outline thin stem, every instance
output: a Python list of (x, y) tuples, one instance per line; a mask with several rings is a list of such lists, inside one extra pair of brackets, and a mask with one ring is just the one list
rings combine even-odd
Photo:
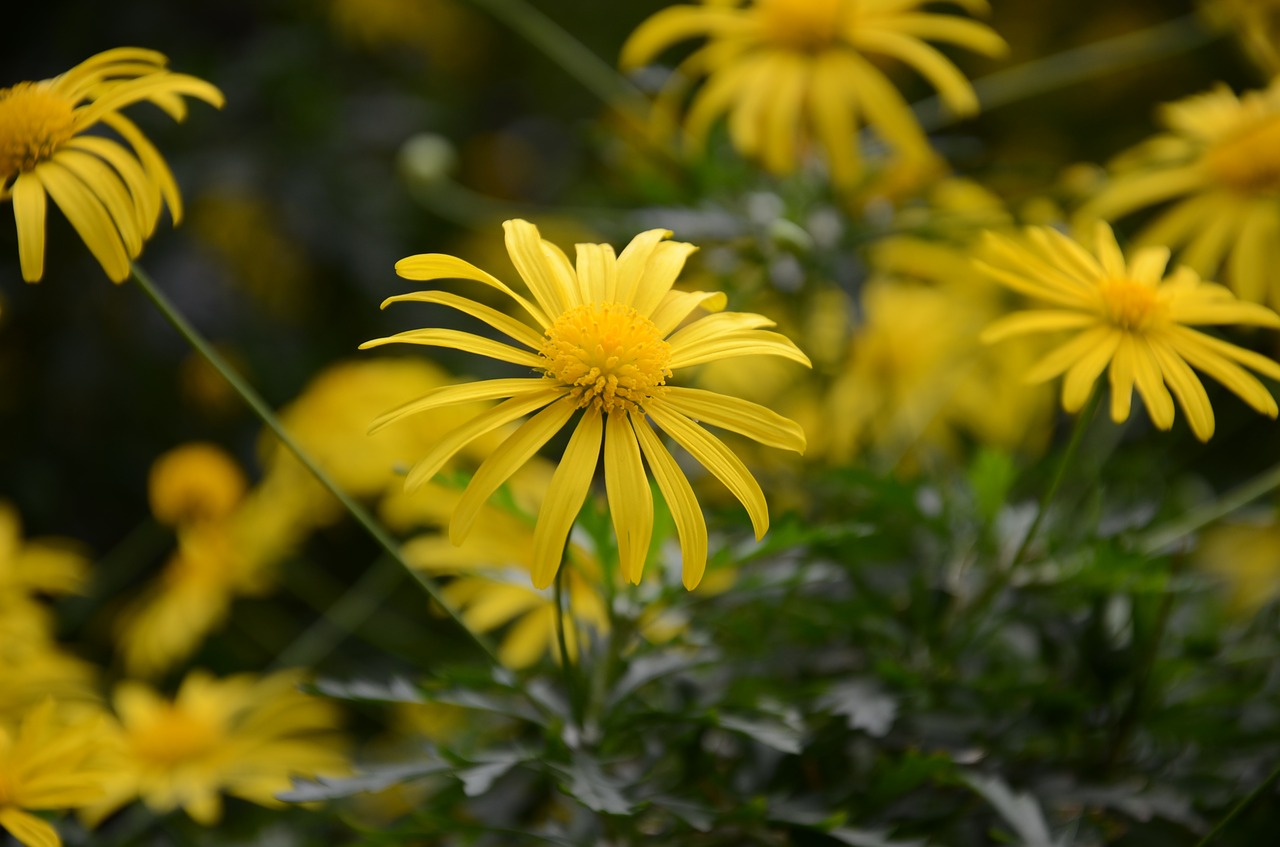
[(471, 0), (472, 4), (481, 8), (510, 27), (541, 51), (605, 104), (627, 119), (638, 122), (638, 117), (647, 110), (647, 101), (644, 95), (608, 63), (602, 60), (564, 29), (524, 0)]
[(1216, 840), (1229, 825), (1244, 811), (1280, 780), (1280, 763), (1279, 761), (1266, 778), (1249, 794), (1236, 803), (1226, 815), (1215, 826), (1208, 834), (1197, 843), (1194, 847), (1207, 847)]
[[(974, 81), (973, 86), (984, 112), (1023, 101), (1032, 97), (1082, 83), (1192, 50), (1218, 38), (1219, 34), (1205, 29), (1197, 15), (1190, 14), (1143, 29), (1088, 44), (987, 75)], [(954, 123), (959, 119), (944, 108), (940, 97), (935, 96), (920, 101), (912, 107), (925, 131), (936, 131)]]
[(1280, 488), (1280, 464), (1277, 464), (1216, 500), (1190, 510), (1171, 524), (1146, 535), (1138, 542), (1138, 550), (1147, 555), (1152, 555), (1165, 549), (1202, 528), (1236, 511), (1254, 501)]
[(360, 504), (343, 491), (282, 425), (271, 409), (250, 385), (232, 369), (226, 361), (192, 325), (140, 267), (133, 264), (131, 277), (164, 316), (205, 360), (222, 376), (250, 407), (258, 417), (357, 521), (383, 550), (412, 576), (429, 596), (459, 625), (491, 660), (497, 663), (496, 652), (486, 639), (467, 626), (458, 612), (442, 596), (430, 578), (408, 564), (403, 557), (397, 543)]
[(1010, 563), (1007, 570), (1012, 571), (1021, 561), (1029, 549), (1065, 477), (1067, 469), (1073, 461), (1084, 436), (1100, 402), (1103, 391), (1096, 385), (1085, 407), (1077, 417), (1067, 447), (1062, 455), (1049, 487), (1041, 500), (1034, 519)]
[(1144, 651), (1130, 698), (1117, 722), (1107, 756), (1107, 768), (1113, 767), (1121, 758), (1139, 724), (1142, 713), (1150, 697), (1151, 680), (1169, 622), (1174, 602), (1173, 582), (1182, 570), (1181, 558), (1175, 560), (1169, 574), (1169, 583), (1161, 597), (1154, 629)]
[(566, 633), (567, 624), (566, 619), (567, 613), (563, 585), (568, 564), (568, 558), (565, 554), (556, 573), (554, 584), (554, 600), (556, 607), (556, 630), (562, 669), (571, 710), (576, 725), (581, 728), (583, 723), (581, 703), (568, 648)]
[(332, 652), (343, 639), (357, 630), (393, 592), (403, 579), (403, 571), (391, 557), (380, 556), (371, 568), (347, 591), (324, 611), (323, 615), (282, 650), (272, 663), (272, 668), (310, 667)]

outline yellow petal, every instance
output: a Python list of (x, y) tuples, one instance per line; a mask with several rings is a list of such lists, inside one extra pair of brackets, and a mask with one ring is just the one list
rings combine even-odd
[(1217, 213), (1199, 228), (1188, 244), (1179, 254), (1179, 261), (1197, 271), (1202, 277), (1211, 278), (1216, 276), (1226, 254), (1241, 226), (1241, 208), (1233, 204), (1224, 204), (1218, 207)]
[(671, 45), (686, 39), (702, 35), (747, 30), (751, 25), (740, 10), (723, 8), (717, 9), (684, 5), (678, 5), (661, 10), (650, 17), (634, 30), (622, 47), (618, 65), (625, 70), (635, 68), (651, 60), (655, 55)]
[(576, 245), (576, 277), (581, 290), (582, 301), (588, 303), (607, 303), (617, 302), (617, 260), (613, 248), (607, 244), (582, 243)]
[(1170, 251), (1168, 247), (1162, 246), (1149, 246), (1138, 250), (1129, 264), (1129, 278), (1146, 284), (1155, 285), (1161, 281), (1170, 258)]
[(120, 114), (112, 113), (103, 116), (102, 122), (117, 132), (132, 146), (150, 182), (161, 195), (169, 209), (173, 224), (177, 225), (182, 220), (183, 208), (181, 198), (176, 182), (164, 159), (132, 121)]
[(46, 821), (12, 806), (0, 807), (0, 827), (7, 831), (25, 847), (61, 847), (62, 843), (54, 827)]
[(112, 281), (123, 282), (130, 274), (129, 258), (119, 234), (102, 202), (76, 177), (58, 163), (55, 158), (39, 164), (35, 170), (49, 195), (62, 211)]
[(640, 446), (676, 525), (682, 551), (682, 582), (688, 590), (693, 590), (700, 582), (706, 567), (708, 540), (705, 520), (694, 493), (685, 475), (671, 454), (653, 431), (642, 414), (630, 414), (632, 425)]
[(140, 253), (142, 245), (142, 229), (139, 210), (134, 204), (128, 189), (116, 172), (99, 158), (75, 149), (65, 149), (57, 155), (57, 162), (75, 176), (99, 199), (121, 237), (125, 248), (130, 258), (134, 258)]
[(500, 342), (458, 330), (429, 328), (402, 332), (392, 336), (369, 340), (358, 346), (362, 350), (395, 343), (452, 348), (503, 361), (539, 369), (546, 361), (533, 352), (522, 350)]
[(128, 188), (139, 215), (139, 221), (143, 238), (150, 237), (158, 221), (162, 200), (159, 187), (150, 180), (138, 159), (116, 141), (96, 136), (82, 135), (67, 142), (66, 147), (85, 151), (104, 160), (118, 172)]
[(882, 53), (898, 59), (915, 69), (936, 88), (942, 100), (956, 116), (974, 115), (979, 109), (978, 99), (970, 83), (954, 64), (934, 48), (916, 38), (888, 29), (859, 28), (854, 44), (864, 51)]
[(724, 292), (688, 292), (672, 290), (666, 296), (663, 301), (653, 313), (651, 319), (660, 337), (665, 338), (698, 308), (711, 312), (721, 311), (727, 304), (727, 297)]
[(544, 378), (514, 378), (510, 379), (498, 379), (444, 386), (432, 389), (420, 397), (384, 413), (374, 420), (368, 434), (373, 434), (389, 424), (406, 416), (437, 408), (466, 403), (524, 396), (548, 388), (548, 381)]
[(1127, 276), (1127, 269), (1124, 256), (1117, 242), (1112, 228), (1104, 221), (1097, 221), (1094, 226), (1094, 239), (1095, 251), (1105, 273), (1113, 279), (1123, 278)]
[(1183, 359), (1159, 338), (1149, 338), (1148, 343), (1165, 379), (1186, 415), (1194, 435), (1202, 442), (1207, 441), (1214, 433), (1214, 414), (1203, 385)]
[(920, 39), (957, 45), (990, 57), (1000, 57), (1008, 52), (1008, 43), (986, 24), (954, 16), (923, 13), (907, 13), (893, 16), (882, 21), (885, 28)]
[(851, 95), (838, 62), (833, 62), (829, 53), (823, 53), (815, 58), (810, 79), (808, 108), (814, 133), (826, 152), (833, 183), (838, 187), (852, 187), (863, 175), (863, 163), (857, 133), (857, 109), (855, 97)]
[(1197, 190), (1203, 186), (1205, 179), (1203, 171), (1197, 167), (1190, 166), (1120, 177), (1094, 198), (1082, 206), (1075, 219), (1075, 228), (1081, 228), (1084, 223), (1098, 218), (1112, 220), (1139, 209)]
[(1218, 381), (1258, 411), (1273, 418), (1277, 416), (1278, 410), (1276, 401), (1261, 382), (1227, 357), (1202, 342), (1204, 336), (1192, 330), (1169, 335), (1166, 340), (1173, 351), (1190, 365)]
[(672, 235), (671, 231), (663, 229), (654, 229), (638, 233), (618, 256), (616, 266), (616, 302), (625, 305), (633, 305), (641, 282), (645, 274), (651, 256), (659, 243)]
[(396, 273), (403, 278), (419, 281), (426, 281), (438, 279), (463, 279), (481, 282), (502, 292), (514, 300), (545, 330), (551, 325), (544, 312), (492, 275), (463, 260), (444, 254), (419, 254), (400, 260), (395, 267)]
[(753, 402), (717, 392), (688, 387), (670, 386), (662, 399), (665, 403), (693, 420), (732, 431), (766, 445), (803, 454), (806, 444), (805, 432), (797, 423)]
[(632, 305), (641, 316), (650, 317), (664, 300), (682, 271), (689, 255), (698, 250), (696, 246), (682, 242), (660, 241), (653, 249), (637, 283), (632, 300)]
[(411, 491), (428, 481), (443, 467), (446, 462), (473, 440), (551, 403), (566, 393), (564, 388), (551, 388), (514, 397), (499, 404), (451, 431), (440, 439), (425, 456), (412, 468), (405, 481), (405, 490)]
[(383, 301), (380, 308), (386, 308), (389, 304), (399, 302), (413, 302), (434, 303), (449, 306), (483, 321), (512, 339), (536, 351), (543, 345), (545, 338), (526, 325), (492, 308), (467, 298), (446, 291), (421, 291), (390, 297)]
[(117, 111), (138, 101), (150, 99), (157, 94), (164, 93), (181, 94), (198, 98), (220, 109), (225, 102), (222, 94), (216, 87), (205, 81), (185, 74), (158, 73), (110, 86), (96, 99), (74, 112), (74, 125), (76, 132), (82, 131), (102, 119), (105, 114)]
[(1082, 312), (1062, 310), (1027, 310), (1014, 313), (993, 322), (982, 331), (980, 338), (983, 343), (992, 344), (1020, 335), (1035, 334), (1082, 328), (1098, 323), (1098, 316)]
[(743, 505), (751, 519), (757, 540), (767, 532), (769, 521), (766, 501), (758, 483), (740, 459), (722, 442), (680, 413), (658, 400), (651, 400), (646, 410), (656, 423), (660, 427), (724, 484)]
[(603, 426), (601, 412), (590, 407), (583, 415), (570, 440), (548, 487), (538, 518), (533, 538), (532, 581), (535, 588), (544, 589), (551, 584), (561, 563), (569, 533), (587, 495), (599, 459)]
[(1109, 326), (1099, 326), (1079, 334), (1047, 354), (1030, 369), (1025, 378), (1028, 383), (1038, 383), (1060, 375), (1104, 341), (1114, 330)]
[(672, 370), (721, 359), (752, 355), (773, 355), (794, 361), (807, 367), (813, 366), (807, 356), (797, 348), (791, 340), (778, 333), (749, 330), (721, 334), (697, 343), (681, 345), (678, 349), (673, 343), (671, 351), (672, 355), (670, 366)]
[(912, 111), (899, 92), (879, 69), (853, 51), (840, 51), (838, 61), (844, 65), (844, 74), (850, 87), (860, 93), (861, 110), (866, 116), (867, 121), (887, 143), (903, 152), (921, 152), (930, 150), (929, 144)]
[(1174, 401), (1165, 385), (1161, 370), (1148, 343), (1144, 340), (1134, 339), (1133, 344), (1135, 383), (1147, 409), (1148, 414), (1156, 427), (1163, 430), (1169, 430), (1172, 426), (1174, 418)]
[(532, 417), (509, 436), (484, 460), (468, 484), (453, 513), (449, 528), (450, 541), (460, 546), (470, 532), (481, 509), (492, 495), (568, 422), (577, 407), (571, 398), (565, 397), (553, 403)]
[(37, 282), (42, 278), (44, 266), (45, 236), (47, 213), (47, 197), (37, 172), (19, 174), (12, 188), (12, 196), (19, 247), (19, 255), (23, 279), (28, 282)]
[(1268, 301), (1277, 302), (1280, 297), (1280, 284), (1272, 281), (1278, 255), (1277, 246), (1280, 242), (1280, 217), (1268, 197), (1265, 203), (1255, 204), (1243, 218), (1235, 243), (1230, 254), (1228, 264), (1232, 286), (1242, 299), (1257, 303)]
[(654, 519), (652, 496), (644, 469), (636, 436), (626, 415), (620, 412), (606, 415), (604, 451), (605, 482), (610, 511), (617, 539), (620, 570), (624, 578), (632, 584), (639, 584), (650, 545)]
[(777, 62), (772, 83), (773, 91), (762, 111), (761, 119), (763, 124), (762, 163), (766, 169), (775, 174), (791, 173), (797, 165), (796, 147), (800, 136), (802, 108), (811, 75), (811, 62), (793, 55), (785, 54)]
[(1063, 408), (1070, 413), (1076, 413), (1082, 409), (1096, 381), (1106, 367), (1119, 344), (1123, 331), (1112, 329), (1087, 350), (1083, 351), (1068, 371), (1063, 383)]
[(1137, 342), (1127, 333), (1122, 333), (1116, 350), (1110, 364), (1109, 377), (1111, 388), (1111, 417), (1114, 423), (1121, 423), (1129, 418), (1134, 383), (1135, 355), (1134, 349)]
[[(517, 671), (532, 667), (549, 651), (555, 637), (556, 611), (552, 604), (546, 602), (543, 608), (529, 612), (513, 625), (498, 648), (498, 659), (504, 666)], [(566, 628), (566, 641), (571, 659), (575, 655), (576, 639), (571, 633), (573, 628)]]
[(536, 302), (545, 313), (558, 316), (570, 308), (570, 292), (563, 289), (559, 279), (549, 264), (543, 249), (543, 242), (536, 226), (522, 219), (513, 219), (504, 222), (506, 248), (513, 264), (533, 295)]

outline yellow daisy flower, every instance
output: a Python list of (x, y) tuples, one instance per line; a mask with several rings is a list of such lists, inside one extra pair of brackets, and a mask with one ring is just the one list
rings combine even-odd
[(1211, 91), (1162, 106), (1161, 121), (1169, 129), (1118, 157), (1112, 166), (1114, 178), (1078, 212), (1077, 220), (1083, 225), (1096, 218), (1114, 220), (1153, 205), (1174, 201), (1137, 235), (1136, 246), (1167, 245), (1177, 250), (1177, 259), (1204, 277), (1222, 277), (1242, 299), (1280, 307), (1280, 285), (1273, 280), (1275, 267), (1280, 263), (1280, 81), (1278, 77), (1268, 88), (1238, 96), (1222, 84)]
[(986, 239), (987, 260), (978, 264), (987, 274), (1015, 291), (1050, 304), (1049, 308), (1019, 312), (993, 322), (981, 336), (989, 344), (1011, 337), (1057, 331), (1075, 331), (1074, 337), (1048, 353), (1027, 373), (1027, 382), (1041, 382), (1065, 373), (1062, 401), (1068, 413), (1082, 409), (1103, 369), (1109, 372), (1112, 420), (1118, 423), (1127, 419), (1135, 385), (1155, 426), (1167, 430), (1173, 425), (1175, 396), (1197, 438), (1206, 442), (1214, 432), (1214, 415), (1208, 396), (1192, 366), (1214, 378), (1263, 414), (1276, 418), (1278, 405), (1265, 386), (1244, 367), (1280, 380), (1280, 365), (1265, 357), (1195, 330), (1191, 326), (1237, 324), (1280, 327), (1280, 316), (1263, 306), (1239, 301), (1224, 287), (1203, 280), (1186, 266), (1165, 277), (1170, 251), (1164, 247), (1143, 247), (1127, 262), (1108, 224), (1097, 223), (1092, 253), (1051, 227), (1027, 228), (1027, 244), (989, 232)]
[(341, 775), (350, 769), (342, 750), (345, 744), (337, 732), (339, 713), (334, 703), (299, 691), (300, 674), (285, 671), (258, 679), (248, 674), (218, 679), (198, 669), (187, 676), (171, 701), (140, 682), (124, 682), (115, 689), (113, 702), (120, 721), (124, 758), (120, 781), (111, 797), (93, 812), (100, 819), (138, 794), (150, 809), (162, 814), (180, 806), (197, 822), (210, 826), (221, 818), (223, 793), (266, 806), (280, 807), (274, 795), (291, 788), (291, 776)]
[[(958, 45), (992, 57), (1003, 54), (1008, 45), (987, 26), (965, 18), (920, 10), (933, 0), (751, 0), (744, 6), (736, 0), (704, 0), (702, 6), (678, 5), (660, 11), (641, 24), (624, 44), (619, 62), (624, 69), (640, 66), (674, 43), (704, 35), (708, 42), (683, 61), (656, 103), (659, 117), (677, 112), (691, 82), (705, 76), (707, 81), (692, 99), (685, 118), (685, 129), (692, 144), (701, 146), (715, 120), (727, 112), (729, 135), (736, 148), (774, 173), (785, 174), (795, 169), (802, 144), (813, 138), (824, 148), (834, 182), (841, 187), (855, 183), (863, 171), (857, 135), (860, 122), (873, 127), (890, 145), (917, 158), (932, 158), (927, 140), (903, 97), (877, 65), (882, 57), (908, 64), (935, 86), (945, 104), (959, 116), (977, 112), (977, 97), (964, 75), (925, 39)], [(988, 12), (987, 0), (954, 0), (954, 4), (974, 13)]]
[(60, 719), (56, 702), (48, 697), (42, 703), (29, 711), (17, 726), (0, 725), (0, 831), (6, 831), (26, 847), (60, 847), (62, 842), (54, 826), (30, 811), (77, 808), (99, 801), (116, 778), (106, 755), (106, 743), (99, 717), (85, 712), (75, 721)]
[(38, 594), (63, 594), (78, 591), (87, 575), (88, 560), (71, 541), (60, 539), (23, 540), (20, 517), (14, 508), (0, 500), (0, 601), (9, 597), (26, 599)]
[(1273, 515), (1260, 524), (1223, 524), (1211, 528), (1204, 533), (1192, 559), (1197, 566), (1221, 579), (1227, 592), (1228, 611), (1242, 617), (1249, 617), (1280, 595), (1280, 559), (1275, 555), (1280, 546), (1280, 524)]
[[(181, 202), (175, 180), (156, 148), (120, 110), (140, 101), (150, 101), (179, 122), (186, 117), (185, 94), (221, 108), (223, 97), (215, 86), (194, 77), (168, 71), (163, 54), (139, 48), (119, 48), (96, 54), (58, 77), (38, 82), (23, 82), (0, 90), (0, 200), (13, 200), (23, 278), (31, 283), (43, 277), (47, 201), (49, 197), (60, 208), (109, 277), (119, 283), (129, 276), (130, 264), (154, 230), (164, 204), (177, 224), (181, 217)], [(125, 143), (91, 132), (101, 127), (114, 131)]]
[(376, 419), (373, 430), (412, 414), (479, 400), (504, 400), (445, 435), (410, 472), (405, 483), (410, 490), (431, 479), (449, 458), (478, 438), (528, 415), (534, 414), (491, 453), (478, 468), (452, 516), (449, 539), (458, 545), (470, 534), (481, 505), (581, 410), (581, 415), (551, 481), (535, 527), (531, 566), (533, 586), (545, 589), (555, 576), (568, 534), (587, 495), (603, 446), (605, 486), (618, 543), (622, 575), (638, 583), (652, 535), (653, 503), (644, 467), (646, 461), (676, 522), (683, 555), (683, 581), (689, 589), (697, 585), (706, 566), (707, 540), (705, 521), (688, 480), (652, 427), (656, 424), (731, 490), (748, 511), (758, 539), (768, 530), (768, 511), (760, 486), (738, 457), (699, 422), (736, 432), (770, 446), (802, 452), (806, 442), (800, 426), (755, 403), (705, 390), (666, 385), (677, 372), (704, 362), (749, 355), (776, 355), (809, 366), (809, 360), (788, 338), (763, 330), (774, 323), (755, 313), (716, 312), (681, 326), (700, 306), (718, 310), (726, 304), (723, 293), (677, 291), (672, 286), (694, 246), (668, 240), (668, 230), (651, 230), (637, 235), (619, 256), (605, 244), (577, 244), (576, 266), (528, 222), (514, 219), (505, 223), (507, 250), (533, 298), (529, 300), (495, 277), (462, 260), (443, 254), (416, 255), (397, 262), (396, 273), (411, 280), (469, 279), (491, 286), (512, 297), (537, 328), (469, 299), (442, 291), (424, 291), (390, 298), (382, 304), (409, 301), (443, 304), (475, 317), (516, 343), (519, 347), (455, 329), (421, 329), (365, 342), (364, 348), (393, 343), (451, 347), (529, 368), (537, 375), (441, 387)]

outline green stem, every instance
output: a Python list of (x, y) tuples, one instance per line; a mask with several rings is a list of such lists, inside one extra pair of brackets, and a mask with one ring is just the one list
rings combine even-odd
[(1029, 549), (1065, 477), (1068, 468), (1074, 459), (1086, 431), (1099, 405), (1103, 391), (1096, 385), (1085, 407), (1077, 417), (1067, 446), (1060, 460), (1049, 487), (1042, 498), (1034, 519), (1009, 565), (1008, 571), (1012, 572), (1021, 561)]
[(430, 578), (408, 564), (403, 557), (397, 543), (360, 504), (343, 491), (282, 425), (271, 409), (250, 385), (233, 370), (225, 360), (158, 288), (146, 273), (134, 263), (131, 277), (170, 323), (211, 366), (222, 376), (250, 407), (258, 417), (357, 521), (383, 550), (412, 576), (429, 596), (459, 625), (491, 660), (497, 663), (496, 652), (486, 639), (468, 627), (456, 609), (444, 599)]
[(540, 50), (589, 91), (624, 118), (637, 122), (647, 109), (647, 98), (608, 63), (602, 60), (564, 29), (524, 0), (471, 0), (472, 4), (481, 8), (504, 23)]
[[(974, 81), (973, 86), (984, 112), (1023, 101), (1029, 98), (1082, 83), (1192, 50), (1217, 38), (1219, 34), (1205, 29), (1197, 15), (1190, 14), (1143, 29), (1088, 44), (992, 73)], [(936, 131), (957, 122), (959, 118), (945, 109), (939, 96), (934, 96), (920, 101), (912, 107), (925, 131)]]
[(1280, 763), (1276, 764), (1264, 781), (1245, 797), (1238, 801), (1216, 826), (1194, 846), (1196, 847), (1206, 847), (1215, 841), (1228, 826), (1244, 811), (1280, 780)]
[(567, 695), (574, 721), (580, 729), (583, 725), (582, 706), (567, 643), (566, 630), (568, 624), (566, 620), (567, 612), (563, 585), (566, 571), (569, 567), (566, 543), (566, 552), (556, 573), (554, 584), (554, 600), (556, 607), (556, 630), (562, 670), (564, 676)]
[(1214, 501), (1190, 510), (1181, 518), (1169, 525), (1146, 535), (1138, 541), (1138, 550), (1147, 555), (1154, 555), (1202, 528), (1236, 511), (1254, 501), (1280, 488), (1280, 464), (1277, 464), (1245, 483)]
[(279, 652), (272, 664), (272, 668), (301, 667), (312, 667), (321, 659), (329, 655), (338, 644), (364, 624), (393, 592), (403, 579), (403, 572), (393, 559), (382, 555), (369, 570), (347, 591), (323, 612), (323, 616)]

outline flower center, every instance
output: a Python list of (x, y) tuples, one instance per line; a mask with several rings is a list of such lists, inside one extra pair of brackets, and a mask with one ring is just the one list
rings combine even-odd
[(806, 52), (817, 52), (830, 46), (837, 41), (844, 8), (848, 0), (758, 0), (756, 8), (764, 38), (780, 46)]
[(1204, 165), (1218, 181), (1233, 189), (1248, 193), (1272, 193), (1280, 191), (1280, 114), (1250, 129), (1220, 142), (1205, 153)]
[(546, 359), (545, 374), (571, 388), (571, 394), (582, 409), (592, 406), (605, 412), (642, 410), (646, 400), (663, 392), (665, 380), (672, 375), (670, 347), (661, 337), (653, 323), (629, 306), (607, 303), (582, 305), (569, 310), (560, 316), (547, 332), (541, 355)]
[(211, 715), (201, 715), (175, 705), (167, 705), (147, 725), (133, 731), (131, 739), (133, 749), (138, 758), (149, 764), (167, 766), (190, 762), (217, 750), (224, 740), (221, 728)]
[(10, 88), (0, 89), (0, 179), (5, 181), (21, 171), (30, 171), (39, 163), (51, 157), (57, 148), (73, 136), (73, 104), (40, 84), (25, 81)]
[(1105, 316), (1116, 326), (1128, 330), (1143, 330), (1159, 306), (1155, 287), (1144, 283), (1125, 278), (1104, 280), (1100, 285), (1100, 292)]

